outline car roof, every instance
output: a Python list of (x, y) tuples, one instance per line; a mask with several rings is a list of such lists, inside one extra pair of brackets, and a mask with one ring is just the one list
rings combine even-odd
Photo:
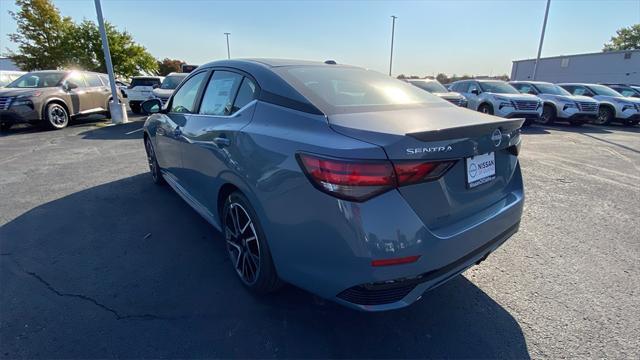
[(538, 81), (532, 81), (524, 80), (522, 81), (509, 81), (509, 83), (522, 83), (539, 84), (554, 84), (550, 82)]
[(183, 76), (185, 77), (189, 75), (189, 73), (177, 72), (172, 72), (165, 76)]

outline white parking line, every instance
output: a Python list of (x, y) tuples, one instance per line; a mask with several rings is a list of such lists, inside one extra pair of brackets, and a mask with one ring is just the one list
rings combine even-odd
[(135, 133), (139, 131), (142, 131), (143, 129), (144, 128), (139, 128), (139, 129), (125, 133), (125, 135), (129, 135)]

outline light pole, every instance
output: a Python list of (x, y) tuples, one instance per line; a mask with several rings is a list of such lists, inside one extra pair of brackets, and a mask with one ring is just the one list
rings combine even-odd
[(229, 35), (232, 33), (226, 32), (225, 31), (226, 41), (227, 47), (228, 59), (230, 59), (230, 55), (229, 40)]
[(390, 17), (392, 17), (392, 25), (391, 42), (390, 57), (389, 72), (389, 76), (391, 76), (392, 72), (393, 52), (394, 38), (395, 24), (395, 20), (398, 18), (395, 15)]
[(532, 80), (536, 80), (536, 76), (542, 48), (545, 34), (548, 15), (551, 0), (547, 0), (546, 8), (545, 13), (543, 24), (542, 31), (540, 39), (538, 51), (536, 60), (534, 64), (534, 67), (532, 76)]
[(100, 0), (94, 0), (97, 16), (99, 28), (102, 40), (102, 44), (105, 60), (105, 64), (107, 69), (113, 101), (109, 102), (109, 108), (111, 116), (111, 120), (113, 124), (118, 124), (127, 122), (128, 120), (125, 104), (120, 102), (120, 99), (117, 95), (117, 90), (110, 53), (107, 35), (104, 24)]

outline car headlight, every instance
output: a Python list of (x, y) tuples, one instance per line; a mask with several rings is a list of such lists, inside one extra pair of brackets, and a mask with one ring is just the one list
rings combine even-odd
[(563, 106), (563, 110), (566, 110), (572, 108), (578, 109), (578, 107), (577, 103), (573, 102), (563, 102), (561, 103)]
[(34, 106), (33, 103), (31, 99), (35, 97), (39, 97), (42, 93), (39, 91), (34, 91), (34, 92), (26, 94), (19, 95), (14, 98), (10, 103), (10, 107), (24, 106), (28, 106), (32, 108), (33, 110)]

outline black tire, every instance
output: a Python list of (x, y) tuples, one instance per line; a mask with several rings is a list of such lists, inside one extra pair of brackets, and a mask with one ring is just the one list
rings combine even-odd
[(156, 185), (165, 185), (165, 180), (161, 174), (161, 170), (158, 164), (153, 146), (149, 138), (145, 138), (144, 143), (147, 156), (148, 163), (150, 171), (153, 181)]
[(575, 120), (569, 120), (570, 125), (573, 126), (579, 127), (583, 125), (584, 123), (583, 121)]
[(58, 103), (50, 103), (45, 107), (44, 117), (46, 124), (50, 129), (59, 130), (65, 128), (69, 123), (69, 115), (65, 107)]
[(140, 104), (136, 103), (130, 103), (130, 107), (132, 112), (135, 114), (140, 114), (141, 112), (141, 108)]
[(225, 239), (225, 243), (233, 268), (243, 284), (253, 292), (262, 294), (272, 292), (280, 288), (283, 284), (276, 272), (265, 235), (260, 225), (258, 217), (247, 199), (242, 193), (235, 191), (228, 196), (223, 206), (221, 222)]
[(4, 131), (3, 132), (10, 130), (13, 124), (9, 123), (0, 123), (0, 131)]
[(491, 115), (495, 114), (494, 113), (493, 108), (488, 104), (481, 104), (478, 108), (478, 110), (479, 112)]
[(556, 118), (556, 111), (555, 107), (551, 105), (545, 104), (543, 108), (543, 110), (542, 115), (538, 118), (536, 119), (536, 123), (544, 125), (551, 125), (555, 122)]
[(614, 114), (613, 110), (608, 107), (604, 106), (600, 106), (598, 116), (593, 120), (594, 124), (601, 125), (609, 125), (612, 121), (614, 118)]

